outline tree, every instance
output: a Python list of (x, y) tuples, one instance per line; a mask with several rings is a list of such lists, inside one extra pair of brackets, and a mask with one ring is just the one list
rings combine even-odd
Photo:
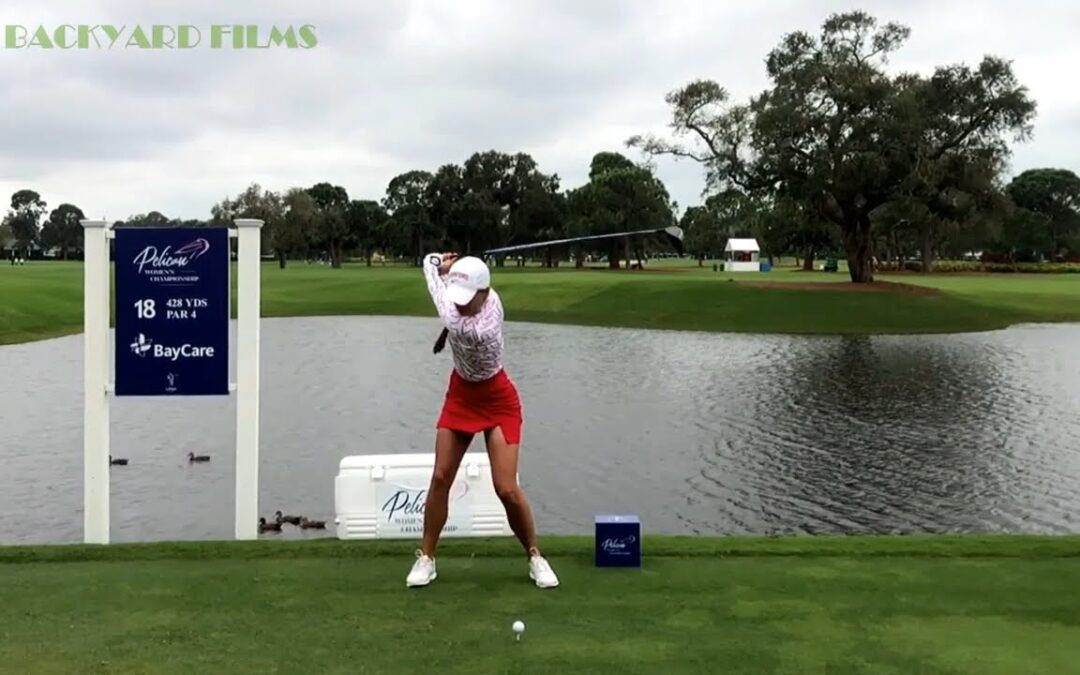
[(325, 182), (321, 182), (307, 189), (316, 206), (317, 212), (315, 232), (316, 241), (326, 247), (333, 269), (342, 267), (343, 245), (348, 235), (347, 214), (349, 206), (349, 198), (345, 188)]
[(281, 240), (274, 237), (274, 228), (280, 227), (285, 209), (281, 195), (269, 190), (264, 191), (258, 183), (252, 183), (236, 197), (231, 199), (227, 198), (210, 209), (215, 223), (229, 225), (236, 218), (252, 218), (262, 220), (261, 241), (263, 250), (273, 250), (279, 261), (280, 268), (285, 268), (287, 256), (294, 251), (275, 246), (275, 242)]
[(861, 11), (828, 16), (817, 39), (803, 31), (788, 34), (766, 59), (771, 87), (745, 104), (730, 105), (727, 91), (711, 80), (697, 80), (667, 95), (676, 136), (690, 136), (693, 146), (651, 137), (635, 136), (626, 142), (649, 153), (688, 157), (706, 165), (709, 184), (734, 184), (750, 190), (775, 194), (810, 205), (824, 218), (840, 226), (852, 282), (871, 282), (871, 213), (898, 195), (922, 159), (936, 160), (954, 151), (1005, 147), (1000, 136), (1011, 131), (1019, 141), (1028, 138), (1035, 105), (1017, 81), (1008, 62), (988, 56), (975, 69), (962, 65), (939, 67), (929, 79), (911, 75), (890, 76), (884, 69), (889, 54), (900, 48), (910, 34), (909, 28), (893, 22), (879, 27), (877, 20)]
[[(587, 234), (604, 234), (663, 227), (674, 223), (673, 206), (665, 186), (648, 168), (627, 162), (613, 161), (612, 153), (601, 153), (594, 157), (589, 182), (566, 195), (575, 231), (570, 232), (571, 236)], [(609, 267), (615, 269), (619, 267), (621, 247), (629, 254), (630, 243), (613, 240), (608, 245)]]
[(384, 208), (375, 200), (354, 200), (350, 202), (347, 218), (347, 244), (360, 250), (367, 264), (370, 268), (374, 251), (379, 241), (386, 223), (389, 217)]
[(814, 262), (821, 254), (835, 250), (837, 243), (837, 230), (836, 226), (822, 218), (816, 210), (801, 202), (782, 197), (778, 197), (763, 211), (759, 226), (754, 230), (762, 234), (761, 238), (770, 258), (775, 255), (793, 254), (802, 260), (802, 268), (806, 271), (812, 271)]
[(282, 219), (271, 231), (271, 245), (279, 254), (279, 265), (284, 268), (284, 262), (281, 258), (281, 252), (308, 255), (312, 239), (317, 236), (315, 232), (318, 220), (317, 205), (307, 190), (296, 187), (288, 190), (282, 199)]
[[(567, 201), (565, 195), (559, 192), (558, 177), (538, 175), (523, 186), (519, 202), (511, 208), (509, 215), (509, 241), (513, 243), (528, 243), (534, 241), (547, 241), (564, 238), (567, 234)], [(553, 249), (549, 246), (545, 251), (544, 267), (557, 267), (558, 260)]]
[(999, 147), (968, 148), (960, 147), (937, 157), (925, 156), (925, 142), (919, 149), (921, 155), (913, 171), (902, 185), (893, 201), (886, 205), (895, 223), (913, 233), (918, 241), (922, 271), (928, 274), (932, 269), (935, 251), (942, 247), (948, 239), (957, 237), (965, 226), (974, 222), (977, 212), (981, 209), (1000, 207), (998, 178), (1004, 166), (1006, 150)]
[(684, 232), (684, 243), (685, 249), (698, 260), (699, 266), (703, 266), (705, 258), (716, 259), (721, 256), (727, 236), (715, 212), (704, 205), (688, 207), (680, 220), (680, 226)]
[(80, 221), (86, 218), (84, 214), (78, 207), (65, 202), (52, 211), (41, 232), (41, 240), (43, 245), (48, 248), (59, 248), (62, 260), (67, 260), (69, 249), (81, 249), (83, 241), (83, 228)]
[(450, 240), (456, 242), (455, 248), (469, 253), (471, 241), (475, 232), (466, 206), (467, 190), (464, 179), (464, 168), (460, 165), (451, 163), (441, 166), (432, 177), (426, 188), (424, 198), (427, 204), (432, 231), (442, 233)]
[(384, 240), (388, 247), (399, 253), (410, 251), (415, 254), (414, 263), (420, 265), (427, 245), (440, 237), (433, 236), (433, 229), (431, 217), (431, 206), (428, 195), (428, 188), (433, 178), (432, 174), (426, 171), (414, 170), (396, 176), (389, 182), (383, 204), (390, 217), (386, 227)]
[[(490, 151), (473, 153), (463, 164), (462, 181), (464, 188), (463, 202), (461, 206), (463, 228), (457, 231), (447, 231), (448, 236), (459, 243), (463, 251), (470, 254), (474, 246), (479, 249), (488, 248), (507, 243), (509, 239), (509, 213), (516, 196), (516, 186), (510, 177), (514, 169), (515, 158), (505, 153)], [(527, 161), (535, 166), (530, 157)], [(496, 264), (501, 264), (501, 256)]]
[(684, 230), (686, 248), (696, 255), (700, 266), (706, 257), (714, 259), (722, 257), (728, 239), (732, 237), (751, 236), (762, 209), (759, 203), (744, 192), (734, 189), (726, 189), (708, 197), (702, 206), (688, 208), (679, 224)]
[[(553, 196), (558, 190), (558, 177), (541, 174), (534, 159), (526, 153), (511, 154), (490, 150), (472, 154), (465, 162), (457, 176), (436, 174), (435, 185), (441, 193), (457, 191), (456, 217), (446, 225), (445, 233), (466, 252), (515, 243), (528, 243), (537, 240), (539, 229), (559, 229)], [(496, 264), (502, 266), (503, 256), (496, 256)], [(456, 182), (456, 188), (445, 189)]]
[(40, 219), (46, 208), (46, 204), (40, 197), (39, 193), (25, 188), (12, 194), (10, 205), (11, 209), (2, 222), (9, 228), (16, 247), (21, 249), (28, 250), (38, 241)]
[(1080, 253), (1080, 178), (1070, 170), (1044, 168), (1025, 171), (1014, 178), (1006, 190), (1015, 205), (1031, 214), (1021, 216), (1029, 225), (1043, 230), (1041, 252), (1051, 259), (1058, 259), (1070, 253)]
[(591, 180), (606, 172), (618, 169), (632, 169), (636, 168), (636, 164), (631, 160), (620, 153), (607, 151), (596, 153), (591, 160), (589, 178)]
[(0, 222), (0, 251), (4, 250), (10, 247), (14, 246), (15, 241), (10, 224), (9, 224), (6, 219), (2, 222)]
[(131, 227), (162, 227), (166, 226), (171, 222), (169, 218), (160, 212), (156, 211), (152, 211), (146, 214), (139, 214), (130, 216), (124, 223), (124, 226)]

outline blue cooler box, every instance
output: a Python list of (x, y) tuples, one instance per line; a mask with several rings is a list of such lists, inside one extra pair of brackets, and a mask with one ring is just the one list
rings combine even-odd
[(641, 567), (641, 531), (639, 517), (632, 515), (600, 515), (595, 517), (595, 558), (597, 567)]

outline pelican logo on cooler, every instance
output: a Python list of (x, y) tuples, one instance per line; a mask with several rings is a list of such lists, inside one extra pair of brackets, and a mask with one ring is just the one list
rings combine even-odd
[[(426, 500), (426, 489), (413, 490), (402, 487), (392, 494), (381, 506), (381, 511), (385, 513), (387, 522), (391, 522), (397, 513), (409, 516), (423, 516)], [(462, 481), (455, 481), (451, 488), (448, 500), (455, 502), (461, 500), (469, 491), (469, 483)]]
[(628, 554), (627, 549), (636, 542), (636, 537), (632, 535), (624, 538), (607, 538), (602, 542), (601, 547), (605, 552), (615, 555), (624, 555)]
[[(376, 492), (376, 500), (373, 505), (377, 510), (379, 521), (378, 527), (381, 537), (414, 536), (423, 533), (424, 514), (427, 497), (427, 489), (385, 482)], [(465, 496), (471, 491), (468, 482), (464, 480), (456, 480), (450, 489), (448, 518), (442, 532), (452, 536), (461, 536), (471, 531), (473, 510), (472, 499)]]

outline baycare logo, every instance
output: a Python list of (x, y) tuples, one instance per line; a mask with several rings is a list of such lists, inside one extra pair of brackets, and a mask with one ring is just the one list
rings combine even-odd
[(187, 343), (177, 346), (163, 345), (155, 342), (144, 334), (140, 333), (130, 345), (131, 352), (141, 358), (151, 357), (160, 359), (164, 358), (174, 362), (182, 358), (190, 359), (214, 358), (214, 346), (198, 346)]

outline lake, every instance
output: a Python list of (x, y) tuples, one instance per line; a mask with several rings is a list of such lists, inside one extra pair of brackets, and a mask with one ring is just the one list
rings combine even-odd
[[(847, 337), (762, 336), (507, 324), (507, 369), (520, 388), (525, 417), (520, 475), (543, 533), (589, 533), (595, 513), (624, 512), (640, 514), (645, 533), (751, 534), (969, 532), (1075, 533), (1080, 494), (1080, 325), (1024, 326), (996, 332), (947, 336)], [(333, 522), (333, 480), (341, 457), (351, 454), (429, 452), (450, 368), (449, 353), (430, 353), (439, 328), (433, 319), (390, 317), (329, 317), (263, 320), (260, 511), (269, 518), (276, 509)], [(111, 451), (131, 464), (112, 468), (112, 540), (232, 539), (235, 398), (113, 399)], [(82, 537), (82, 339), (76, 336), (0, 348), (0, 544), (79, 542)], [(187, 451), (213, 455), (209, 464), (188, 465)], [(300, 533), (293, 529), (284, 536), (332, 536), (332, 531)]]

